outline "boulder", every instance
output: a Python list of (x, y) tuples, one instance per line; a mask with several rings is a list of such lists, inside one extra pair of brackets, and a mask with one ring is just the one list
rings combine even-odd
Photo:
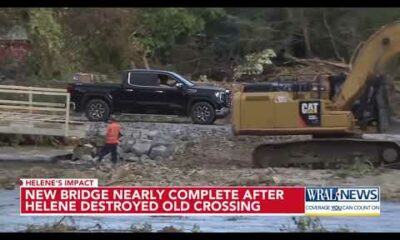
[(136, 142), (136, 140), (134, 139), (129, 139), (129, 140), (122, 142), (120, 145), (122, 149), (122, 151), (126, 153), (131, 152), (133, 144), (134, 146)]
[(146, 139), (148, 135), (151, 130), (148, 130), (147, 128), (143, 128), (138, 131), (140, 134), (140, 138)]
[(149, 158), (147, 155), (143, 155), (139, 157), (140, 161), (142, 161)]
[(93, 157), (91, 155), (87, 154), (83, 155), (81, 158), (81, 160), (86, 161), (93, 161)]
[(189, 141), (190, 139), (188, 136), (184, 135), (182, 136), (181, 136), (178, 138), (182, 141)]
[(151, 148), (159, 147), (160, 146), (164, 146), (168, 148), (175, 148), (173, 147), (177, 145), (177, 143), (173, 141), (175, 140), (171, 140), (167, 141), (162, 139), (156, 139), (158, 140), (153, 140), (151, 143)]
[(83, 146), (79, 146), (75, 147), (73, 151), (73, 155), (72, 159), (74, 160), (79, 159), (83, 159), (81, 158), (85, 155), (89, 155), (92, 156), (95, 149), (91, 144), (84, 144)]
[(170, 134), (162, 134), (164, 135), (160, 135), (159, 138), (161, 141), (168, 142), (176, 142), (180, 139), (179, 138), (171, 136)]
[(165, 159), (161, 156), (156, 156), (154, 159), (155, 161), (160, 162), (164, 160)]
[(152, 139), (156, 138), (157, 135), (159, 135), (159, 131), (157, 130), (151, 130), (153, 131), (149, 131), (147, 134), (147, 137), (148, 139)]
[(131, 138), (132, 139), (140, 139), (142, 135), (141, 131), (137, 130), (133, 132), (132, 131)]
[(163, 158), (167, 158), (170, 154), (171, 152), (167, 147), (163, 145), (158, 145), (160, 146), (153, 147), (150, 152), (149, 157), (152, 159), (156, 159), (156, 157), (160, 157), (159, 156)]
[(143, 154), (140, 158), (140, 161), (144, 163), (147, 162), (148, 162), (152, 160), (148, 157), (150, 156), (144, 155)]
[(87, 143), (83, 145), (85, 148), (89, 148), (90, 149), (94, 148), (94, 146), (92, 144), (88, 143)]
[(131, 154), (127, 156), (128, 157), (124, 159), (125, 161), (130, 162), (137, 162), (141, 159), (140, 158), (133, 154)]
[(94, 147), (91, 151), (91, 155), (94, 156), (98, 156), (100, 152), (101, 148), (100, 147), (98, 148)]
[(141, 156), (145, 154), (147, 155), (149, 153), (151, 146), (151, 142), (137, 142), (136, 144), (132, 146), (132, 152), (136, 154), (137, 156)]
[(104, 136), (94, 136), (90, 138), (90, 143), (94, 145), (95, 146), (100, 146), (104, 145)]
[(122, 153), (118, 154), (119, 161), (120, 160), (125, 160), (130, 156), (129, 153)]

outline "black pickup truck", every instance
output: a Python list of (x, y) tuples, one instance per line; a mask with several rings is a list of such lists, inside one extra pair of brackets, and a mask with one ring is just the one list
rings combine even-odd
[(230, 91), (220, 87), (197, 85), (178, 74), (173, 72), (158, 70), (127, 70), (122, 73), (122, 84), (92, 84), (72, 83), (68, 85), (68, 91), (71, 96), (71, 102), (76, 112), (85, 112), (87, 117), (91, 121), (105, 121), (109, 118), (110, 114), (133, 113), (142, 114), (160, 114), (169, 115), (190, 116), (193, 122), (199, 124), (213, 124), (217, 118), (224, 117), (229, 113), (230, 109), (231, 95)]

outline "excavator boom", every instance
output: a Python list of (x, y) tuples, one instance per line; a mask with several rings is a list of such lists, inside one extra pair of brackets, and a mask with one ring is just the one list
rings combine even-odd
[(352, 57), (353, 61), (351, 68), (351, 72), (348, 76), (342, 88), (333, 102), (335, 109), (342, 110), (350, 110), (353, 104), (363, 93), (367, 85), (367, 81), (379, 75), (386, 75), (386, 66), (400, 53), (400, 22), (396, 22), (391, 24), (390, 24), (383, 27), (372, 35), (370, 37)]

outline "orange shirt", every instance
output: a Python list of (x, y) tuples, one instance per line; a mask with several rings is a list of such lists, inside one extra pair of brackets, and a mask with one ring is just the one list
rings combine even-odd
[(119, 124), (115, 122), (114, 122), (110, 124), (109, 124), (107, 128), (106, 139), (106, 143), (109, 144), (117, 144), (119, 143), (119, 139), (120, 129), (121, 129)]

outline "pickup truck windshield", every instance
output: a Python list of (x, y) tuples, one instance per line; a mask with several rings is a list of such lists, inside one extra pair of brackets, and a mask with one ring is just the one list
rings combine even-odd
[(172, 75), (181, 81), (186, 85), (190, 87), (194, 86), (195, 84), (181, 76), (181, 75), (175, 73), (171, 73)]

